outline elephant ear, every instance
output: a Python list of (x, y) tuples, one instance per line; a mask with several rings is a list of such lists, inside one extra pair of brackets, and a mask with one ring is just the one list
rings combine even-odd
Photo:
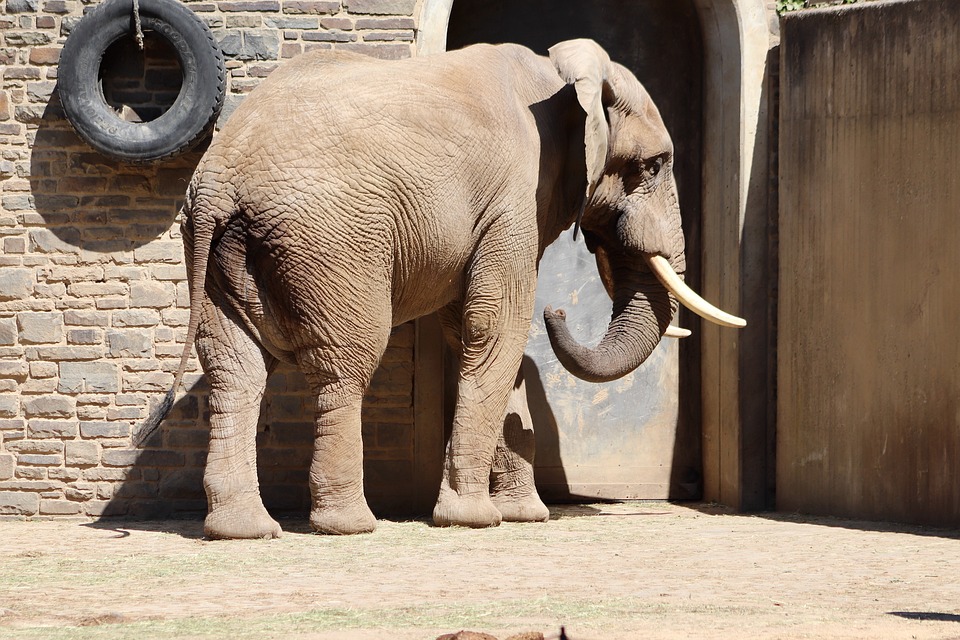
[(604, 83), (608, 81), (613, 72), (613, 66), (607, 53), (594, 40), (584, 39), (576, 39), (559, 43), (549, 49), (549, 56), (560, 76), (566, 83), (574, 85), (579, 103), (586, 113), (585, 132), (585, 143), (587, 186), (587, 197), (591, 195), (596, 186), (605, 165), (608, 149), (608, 126), (602, 102)]

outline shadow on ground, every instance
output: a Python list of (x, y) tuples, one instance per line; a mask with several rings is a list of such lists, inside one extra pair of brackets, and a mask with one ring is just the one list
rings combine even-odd
[(911, 620), (943, 622), (956, 622), (960, 623), (960, 614), (955, 614), (936, 612), (895, 612), (887, 612), (891, 615)]
[(674, 502), (679, 506), (689, 508), (709, 516), (736, 516), (760, 518), (780, 522), (788, 522), (861, 531), (902, 533), (912, 535), (960, 540), (960, 529), (951, 529), (913, 524), (851, 519), (841, 517), (769, 511), (745, 513), (740, 513), (729, 507), (715, 503), (698, 503)]

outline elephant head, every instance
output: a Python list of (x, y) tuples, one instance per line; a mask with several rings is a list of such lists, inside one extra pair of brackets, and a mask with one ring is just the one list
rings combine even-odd
[(591, 40), (572, 40), (555, 45), (548, 53), (562, 79), (575, 87), (578, 102), (586, 114), (584, 132), (586, 162), (586, 191), (577, 224), (582, 229), (588, 249), (595, 255), (601, 279), (614, 304), (611, 320), (600, 343), (592, 350), (577, 343), (566, 326), (563, 310), (544, 309), (546, 327), (553, 349), (562, 365), (577, 377), (594, 382), (612, 381), (636, 369), (650, 354), (665, 332), (677, 309), (678, 300), (700, 316), (724, 326), (745, 327), (745, 321), (713, 307), (682, 282), (685, 269), (684, 243), (676, 185), (673, 173), (673, 143), (649, 94), (629, 70), (611, 61), (605, 51)]

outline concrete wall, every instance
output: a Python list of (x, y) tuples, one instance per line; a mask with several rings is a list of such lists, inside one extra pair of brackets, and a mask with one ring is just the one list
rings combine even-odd
[[(63, 116), (55, 88), (59, 50), (87, 4), (74, 0), (5, 0), (0, 3), (0, 429), (0, 515), (115, 514), (163, 514), (206, 510), (201, 479), (207, 437), (206, 396), (195, 360), (185, 381), (190, 393), (180, 400), (161, 432), (142, 452), (130, 447), (131, 430), (171, 385), (186, 331), (188, 296), (176, 213), (188, 179), (201, 154), (201, 149), (172, 161), (147, 167), (123, 164), (101, 156), (81, 142)], [(229, 75), (227, 113), (283, 59), (312, 48), (348, 49), (390, 59), (412, 55), (414, 0), (255, 0), (186, 3), (211, 26), (225, 53)], [(408, 510), (412, 501), (414, 328), (408, 325), (397, 329), (366, 401), (364, 417), (368, 495), (377, 511)], [(266, 505), (275, 510), (304, 510), (308, 503), (306, 472), (312, 438), (312, 405), (302, 375), (283, 367), (271, 379), (260, 429), (260, 471)]]
[(777, 506), (783, 510), (960, 526), (960, 342), (956, 337), (960, 311), (960, 178), (960, 4), (952, 0), (866, 3), (843, 9), (810, 11), (789, 15), (782, 23), (780, 166), (780, 255)]

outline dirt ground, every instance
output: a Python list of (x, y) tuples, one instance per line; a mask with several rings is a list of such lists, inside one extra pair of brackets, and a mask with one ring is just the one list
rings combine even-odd
[(486, 632), (500, 639), (524, 631), (541, 631), (545, 638), (558, 638), (562, 624), (570, 640), (627, 638), (960, 638), (960, 532), (775, 514), (745, 516), (706, 506), (643, 502), (552, 508), (552, 520), (544, 524), (507, 524), (488, 530), (436, 529), (421, 521), (381, 521), (375, 534), (337, 538), (309, 534), (303, 521), (284, 521), (285, 536), (275, 541), (206, 541), (199, 521), (0, 521), (0, 638), (200, 638), (429, 639), (462, 629)]

